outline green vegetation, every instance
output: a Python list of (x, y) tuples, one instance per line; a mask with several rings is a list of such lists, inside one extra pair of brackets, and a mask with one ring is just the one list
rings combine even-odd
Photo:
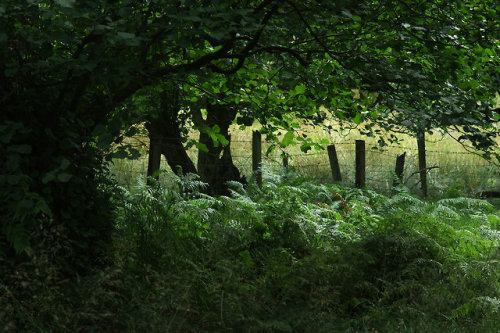
[(499, 263), (500, 216), (491, 205), (482, 200), (463, 198), (423, 201), (409, 194), (402, 187), (392, 197), (336, 185), (317, 185), (295, 176), (292, 169), (279, 174), (266, 173), (262, 190), (250, 183), (246, 190), (240, 183), (231, 183), (232, 196), (215, 198), (198, 193), (202, 185), (194, 176), (180, 177), (169, 175), (176, 186), (170, 188), (142, 185), (129, 190), (118, 188), (115, 194), (116, 220), (114, 263), (105, 269), (72, 281), (63, 281), (54, 287), (50, 285), (51, 264), (40, 261), (36, 270), (44, 279), (23, 284), (22, 275), (10, 276), (21, 282), (17, 291), (1, 284), (0, 319), (5, 331), (93, 331), (218, 332), (229, 331), (254, 332), (497, 332), (500, 313)]
[[(402, 190), (392, 197), (335, 185), (314, 185), (291, 175), (291, 170), (279, 176), (269, 173), (263, 189), (237, 184), (248, 171), (238, 169), (231, 152), (239, 149), (232, 126), (260, 131), (278, 155), (293, 148), (303, 153), (337, 142), (332, 133), (354, 127), (383, 146), (396, 143), (402, 133), (422, 138), (438, 131), (454, 136), (460, 144), (498, 165), (500, 61), (498, 33), (498, 0), (430, 1), (384, 0), (348, 1), (298, 0), (116, 0), (0, 0), (0, 331), (163, 331), (328, 331), (495, 331), (498, 317), (498, 214), (489, 203), (459, 196), (475, 192), (455, 181), (445, 185), (447, 199), (424, 202)], [(147, 185), (119, 188), (109, 176), (109, 161), (140, 156), (128, 141), (142, 127), (148, 137)], [(174, 174), (165, 186), (154, 183), (163, 156)], [(328, 137), (302, 135), (303, 126), (327, 129)], [(480, 178), (497, 182), (497, 170)], [(118, 171), (119, 182), (127, 177)]]
[[(34, 244), (46, 240), (48, 249), (67, 240), (68, 250), (53, 256), (70, 279), (84, 273), (110, 251), (113, 219), (107, 214), (111, 207), (103, 163), (114, 144), (134, 133), (133, 126), (144, 122), (153, 141), (150, 174), (154, 174), (162, 154), (172, 168), (199, 174), (211, 193), (222, 194), (228, 191), (224, 180), (241, 180), (229, 152), (231, 139), (227, 131), (229, 124), (235, 121), (242, 126), (260, 125), (259, 130), (282, 148), (297, 143), (304, 152), (323, 144), (296, 134), (301, 122), (320, 126), (331, 120), (363, 126), (365, 135), (377, 135), (377, 126), (393, 131), (420, 135), (435, 129), (459, 131), (458, 140), (478, 150), (484, 157), (498, 160), (496, 141), (500, 116), (496, 101), (500, 84), (497, 27), (498, 8), (495, 0), (468, 0), (450, 4), (445, 0), (423, 1), (410, 5), (404, 1), (230, 0), (199, 1), (71, 0), (1, 0), (0, 5), (0, 147), (0, 259), (8, 264), (0, 270), (11, 270), (29, 261)], [(196, 167), (185, 151), (189, 143), (201, 149)], [(42, 232), (56, 226), (61, 228), (59, 235), (49, 242)], [(115, 156), (133, 155), (137, 152), (125, 145)], [(188, 141), (189, 130), (200, 131), (199, 142)], [(218, 180), (211, 179), (213, 174), (225, 176)], [(387, 141), (392, 142), (396, 136), (392, 132)]]
[[(478, 155), (469, 152), (459, 143), (448, 136), (437, 133), (427, 136), (427, 158), (429, 166), (439, 166), (428, 173), (430, 198), (455, 197), (459, 196), (476, 197), (483, 191), (500, 191), (500, 167)], [(418, 169), (418, 160), (416, 138), (399, 133), (400, 145), (395, 144), (389, 147), (379, 147), (377, 139), (361, 135), (354, 130), (343, 134), (331, 133), (320, 127), (302, 127), (301, 132), (316, 141), (327, 140), (335, 144), (340, 161), (341, 170), (345, 185), (354, 185), (354, 140), (359, 139), (365, 140), (367, 144), (366, 166), (368, 187), (381, 193), (388, 194), (392, 191), (392, 181), (394, 177), (394, 167), (396, 156), (406, 151), (407, 155), (404, 176), (405, 180)], [(299, 145), (290, 145), (283, 149), (290, 156), (290, 165), (295, 167), (299, 175), (313, 179), (317, 182), (332, 182), (332, 177), (326, 149), (319, 150), (315, 149), (306, 154), (301, 151)], [(127, 188), (137, 185), (138, 179), (146, 174), (148, 162), (147, 156), (149, 139), (144, 135), (136, 135), (125, 142), (135, 147), (142, 153), (139, 159), (114, 159), (109, 169), (119, 184)], [(234, 163), (243, 175), (250, 176), (252, 172), (251, 157), (251, 129), (240, 130), (237, 125), (231, 125), (230, 132), (232, 139), (231, 152)], [(268, 155), (264, 155), (264, 165), (278, 172), (282, 165), (282, 150), (277, 148)], [(421, 195), (418, 175), (412, 175), (406, 185), (412, 194)], [(193, 147), (186, 152), (196, 165), (198, 149)], [(159, 178), (162, 184), (170, 185), (170, 178), (161, 174)], [(267, 151), (274, 142), (264, 142), (263, 152)], [(170, 169), (166, 161), (162, 160), (161, 169)], [(191, 133), (190, 137), (196, 140), (196, 133)], [(338, 123), (334, 128), (339, 129)]]

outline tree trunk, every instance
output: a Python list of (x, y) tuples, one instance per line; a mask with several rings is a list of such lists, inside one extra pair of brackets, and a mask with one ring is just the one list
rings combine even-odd
[(159, 168), (155, 147), (158, 147), (175, 173), (196, 173), (200, 175), (201, 180), (209, 184), (208, 192), (212, 194), (225, 195), (229, 194), (226, 182), (232, 180), (244, 182), (240, 175), (239, 171), (233, 163), (230, 149), (230, 142), (229, 127), (237, 113), (236, 108), (227, 105), (213, 104), (207, 104), (207, 120), (202, 119), (201, 114), (195, 114), (193, 119), (197, 126), (201, 127), (212, 128), (217, 124), (220, 129), (220, 133), (228, 140), (229, 144), (224, 146), (219, 142), (216, 146), (208, 133), (200, 132), (200, 143), (206, 145), (208, 152), (199, 151), (198, 158), (198, 172), (186, 152), (181, 131), (183, 123), (179, 118), (180, 105), (179, 100), (179, 90), (174, 86), (170, 89), (165, 89), (160, 95), (160, 111), (153, 116), (149, 117), (146, 125), (151, 142), (157, 145), (151, 144), (148, 169), (148, 175), (153, 175)]
[(159, 139), (151, 132), (148, 133), (150, 142), (149, 145), (148, 161), (147, 178), (148, 176), (147, 183), (148, 185), (152, 185), (151, 177), (157, 180), (159, 179), (159, 173), (161, 161), (161, 145)]
[(173, 171), (177, 174), (197, 173), (195, 166), (187, 154), (183, 143), (183, 139), (181, 131), (182, 122), (179, 118), (180, 105), (179, 100), (179, 88), (173, 85), (170, 89), (166, 89), (159, 95), (160, 103), (160, 109), (157, 114), (148, 117), (146, 124), (150, 140), (153, 144), (152, 148), (149, 153), (148, 176), (152, 175), (159, 169), (158, 156), (158, 151), (165, 156), (167, 162)]
[(424, 197), (427, 197), (428, 192), (427, 181), (427, 170), (426, 158), (425, 137), (425, 132), (421, 132), (417, 134), (418, 157), (420, 177), (421, 186), (422, 192)]
[(230, 143), (224, 147), (220, 142), (215, 146), (211, 137), (206, 133), (200, 132), (200, 143), (206, 145), (208, 152), (199, 150), (198, 159), (198, 171), (200, 176), (203, 181), (209, 184), (209, 190), (211, 194), (228, 195), (229, 191), (226, 182), (231, 180), (242, 182), (246, 182), (240, 175), (239, 171), (233, 162), (230, 150), (230, 146), (231, 138), (229, 134), (229, 127), (235, 117), (237, 112), (236, 108), (226, 105), (215, 104), (217, 105), (207, 104), (207, 119), (203, 121), (202, 117), (198, 117), (199, 126), (205, 126), (211, 128), (217, 124), (220, 129), (220, 134), (224, 135)]

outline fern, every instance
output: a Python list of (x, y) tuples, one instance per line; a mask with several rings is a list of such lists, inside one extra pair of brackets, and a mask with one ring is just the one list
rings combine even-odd
[(432, 210), (431, 214), (436, 217), (438, 218), (442, 218), (455, 219), (460, 217), (460, 216), (453, 207), (446, 206), (440, 203), (438, 203), (436, 207)]
[[(290, 171), (275, 174), (264, 170), (265, 181), (261, 189), (253, 182), (246, 185), (230, 181), (231, 196), (212, 197), (202, 193), (203, 186), (195, 176), (177, 177), (170, 188), (157, 183), (147, 186), (143, 180), (141, 185), (129, 191), (120, 189), (114, 270), (124, 273), (101, 275), (99, 284), (87, 279), (88, 288), (81, 291), (107, 301), (100, 309), (93, 308), (88, 301), (75, 302), (75, 311), (70, 317), (81, 323), (89, 319), (80, 313), (102, 319), (98, 310), (113, 314), (107, 327), (119, 327), (126, 331), (154, 330), (189, 331), (295, 331), (306, 332), (329, 331), (445, 331), (450, 327), (474, 331), (488, 331), (498, 314), (499, 238), (497, 216), (488, 204), (462, 198), (435, 201), (418, 199), (402, 190), (390, 198), (372, 191), (314, 183), (297, 177)], [(68, 304), (63, 297), (56, 301), (41, 297), (48, 304)], [(95, 294), (96, 286), (101, 283), (101, 294)]]
[(5, 221), (2, 226), (2, 233), (5, 235), (6, 239), (18, 254), (19, 254), (28, 250), (30, 244), (29, 237), (26, 226), (20, 222), (14, 223)]
[(442, 199), (437, 202), (439, 203), (448, 206), (454, 207), (461, 210), (469, 212), (474, 212), (472, 211), (481, 212), (491, 212), (495, 209), (490, 203), (484, 200), (469, 198), (460, 197), (456, 198)]

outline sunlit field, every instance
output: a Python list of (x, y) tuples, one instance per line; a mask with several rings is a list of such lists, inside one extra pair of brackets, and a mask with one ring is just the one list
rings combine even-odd
[[(362, 136), (356, 130), (348, 131), (329, 131), (319, 128), (305, 127), (296, 134), (304, 134), (318, 142), (324, 139), (335, 145), (338, 156), (344, 185), (354, 185), (354, 150), (355, 140), (366, 140), (366, 178), (367, 187), (384, 193), (390, 192), (393, 184), (396, 157), (406, 151), (406, 159), (403, 180), (410, 191), (415, 194), (420, 194), (418, 170), (418, 155), (416, 138), (403, 134), (398, 134), (399, 143), (381, 147), (378, 143), (379, 138)], [(499, 190), (500, 185), (500, 168), (477, 154), (466, 150), (463, 146), (448, 135), (436, 131), (432, 135), (426, 134), (427, 167), (437, 167), (428, 172), (429, 196), (436, 197), (474, 196), (483, 191)], [(289, 156), (289, 166), (294, 168), (298, 174), (318, 182), (328, 183), (333, 181), (326, 149), (312, 149), (305, 153), (300, 150), (300, 145), (291, 145), (284, 149), (278, 148), (266, 155), (267, 150), (274, 143), (268, 142), (263, 136), (263, 166), (269, 170), (278, 171), (282, 166), (283, 152)], [(130, 186), (137, 184), (138, 177), (145, 176), (147, 168), (147, 155), (148, 139), (145, 134), (127, 140), (140, 150), (142, 156), (136, 160), (114, 160), (110, 170), (121, 185)], [(251, 153), (252, 128), (241, 129), (234, 124), (231, 128), (231, 152), (235, 164), (243, 175), (250, 176), (252, 172)], [(192, 148), (187, 152), (196, 165), (197, 159), (197, 148)], [(169, 170), (169, 166), (162, 156), (162, 169)], [(167, 177), (163, 176), (160, 181), (168, 182)], [(193, 133), (192, 138), (197, 139), (197, 134)]]

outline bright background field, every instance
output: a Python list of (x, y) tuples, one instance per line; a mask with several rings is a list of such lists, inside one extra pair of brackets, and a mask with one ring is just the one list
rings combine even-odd
[[(412, 193), (419, 194), (419, 176), (415, 173), (418, 169), (418, 155), (416, 138), (404, 134), (398, 134), (400, 144), (390, 144), (384, 147), (379, 146), (377, 137), (362, 136), (355, 131), (329, 132), (320, 128), (306, 128), (297, 132), (298, 136), (304, 134), (318, 142), (324, 139), (335, 144), (344, 185), (354, 185), (355, 140), (366, 140), (366, 173), (367, 187), (388, 194), (392, 188), (396, 157), (406, 151), (406, 158), (403, 179)], [(476, 154), (467, 150), (450, 136), (436, 132), (432, 135), (426, 134), (427, 167), (439, 167), (428, 171), (429, 196), (437, 197), (475, 196), (484, 191), (500, 191), (500, 168)], [(278, 148), (268, 155), (265, 154), (271, 144), (263, 138), (262, 151), (264, 167), (277, 172), (282, 166), (282, 153), (286, 152), (289, 157), (289, 166), (293, 167), (299, 175), (324, 183), (333, 182), (326, 147), (322, 150), (311, 149), (307, 154), (301, 151), (299, 145), (291, 145), (282, 150)], [(138, 160), (114, 159), (111, 168), (112, 173), (121, 185), (130, 186), (137, 184), (138, 177), (145, 176), (147, 168), (147, 156), (149, 141), (146, 135), (139, 135), (126, 140), (141, 151), (141, 156)], [(243, 175), (250, 176), (252, 172), (252, 127), (242, 130), (234, 125), (231, 129), (231, 150), (234, 163)], [(187, 152), (196, 165), (197, 160), (197, 148), (192, 148)], [(170, 169), (162, 156), (162, 169)], [(168, 182), (165, 176), (160, 176), (162, 182)], [(197, 139), (198, 134), (193, 133), (191, 137)]]

